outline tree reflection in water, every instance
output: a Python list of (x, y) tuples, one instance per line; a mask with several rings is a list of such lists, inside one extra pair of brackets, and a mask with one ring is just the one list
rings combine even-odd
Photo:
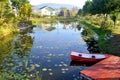
[[(9, 39), (8, 42), (4, 43), (1, 44), (5, 44), (1, 46), (0, 47), (0, 54), (1, 52), (0, 56), (2, 55), (2, 57), (0, 57), (0, 75), (0, 79), (5, 80), (21, 79), (29, 79), (27, 78), (31, 76), (30, 75), (31, 71), (30, 73), (31, 68), (28, 67), (28, 59), (29, 55), (33, 42), (33, 38), (28, 34), (17, 34), (19, 35), (15, 38), (12, 38), (11, 42)], [(6, 51), (4, 50), (5, 48), (6, 50)], [(3, 48), (1, 47), (3, 46)], [(13, 40), (14, 39), (16, 40)], [(22, 76), (23, 75), (25, 76)]]
[(11, 34), (10, 36), (7, 36), (7, 38), (0, 39), (0, 73), (1, 75), (2, 67), (2, 63), (5, 58), (9, 57), (12, 49), (12, 44), (11, 44), (15, 36), (16, 35)]
[(30, 56), (29, 55), (29, 53), (31, 49), (33, 42), (33, 40), (30, 35), (24, 34), (22, 35), (18, 35), (17, 39), (14, 41), (14, 45), (13, 50), (14, 48), (14, 53), (18, 55), (18, 57), (22, 58)]
[(82, 36), (84, 40), (87, 44), (88, 46), (87, 50), (91, 53), (100, 53), (100, 49), (98, 45), (98, 35), (92, 30), (86, 27), (83, 27), (84, 29), (81, 34), (82, 34)]

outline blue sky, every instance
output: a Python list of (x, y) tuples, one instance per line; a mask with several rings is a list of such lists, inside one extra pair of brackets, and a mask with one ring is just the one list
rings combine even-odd
[(79, 6), (77, 7), (82, 8), (86, 0), (30, 0), (30, 2), (32, 5), (36, 5), (44, 3), (53, 3), (66, 4), (71, 4), (75, 6)]

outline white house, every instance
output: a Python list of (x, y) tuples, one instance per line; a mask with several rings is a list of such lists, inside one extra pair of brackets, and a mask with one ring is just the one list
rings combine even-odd
[(50, 7), (46, 6), (45, 6), (39, 9), (39, 11), (40, 15), (43, 16), (45, 15), (50, 16), (55, 16), (56, 14), (56, 10)]

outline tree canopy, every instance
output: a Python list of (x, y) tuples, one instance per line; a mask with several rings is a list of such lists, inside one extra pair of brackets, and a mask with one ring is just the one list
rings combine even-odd
[(88, 0), (84, 3), (86, 4), (83, 6), (83, 13), (86, 14), (90, 13), (91, 12), (92, 2), (93, 1)]
[(109, 14), (114, 11), (117, 12), (119, 12), (120, 10), (119, 6), (120, 8), (120, 3), (119, 5), (120, 1), (120, 0), (91, 0), (93, 1), (87, 0), (84, 6), (83, 5), (83, 10), (84, 14), (88, 13), (93, 14)]
[(25, 20), (29, 19), (30, 16), (32, 11), (32, 7), (29, 2), (29, 0), (0, 0), (0, 18), (3, 19), (1, 18), (6, 18), (6, 19), (10, 17), (13, 17), (14, 14), (14, 16), (17, 15), (16, 17), (23, 18), (23, 17), (27, 19)]

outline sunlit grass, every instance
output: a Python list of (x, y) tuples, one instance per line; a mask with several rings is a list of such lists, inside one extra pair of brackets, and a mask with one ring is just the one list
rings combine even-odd
[(116, 27), (112, 29), (114, 34), (120, 34), (120, 22), (115, 26)]

